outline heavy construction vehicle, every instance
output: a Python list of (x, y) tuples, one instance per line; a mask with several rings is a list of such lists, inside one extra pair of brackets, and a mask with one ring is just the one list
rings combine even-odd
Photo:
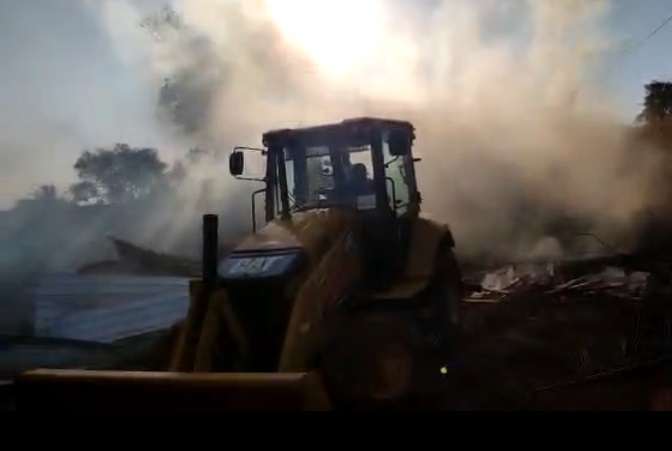
[[(390, 408), (429, 399), (435, 401), (455, 363), (461, 318), (462, 285), (459, 267), (453, 251), (455, 244), (449, 226), (421, 216), (421, 196), (417, 186), (413, 145), (416, 131), (410, 122), (372, 118), (358, 118), (322, 126), (271, 131), (263, 134), (263, 149), (236, 148), (229, 157), (230, 174), (242, 180), (246, 152), (260, 152), (266, 162), (265, 177), (256, 180), (265, 185), (252, 195), (252, 233), (221, 261), (217, 262), (217, 217), (204, 216), (203, 277), (191, 283), (191, 306), (180, 333), (168, 372), (109, 372), (66, 370), (34, 370), (17, 378), (17, 408), (156, 409), (211, 409), (236, 410)], [(264, 225), (257, 228), (255, 197), (264, 195)]]

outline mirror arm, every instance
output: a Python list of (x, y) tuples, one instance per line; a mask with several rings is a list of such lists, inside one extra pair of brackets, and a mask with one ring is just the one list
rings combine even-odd
[(259, 152), (263, 155), (265, 156), (267, 152), (267, 150), (263, 148), (259, 148), (242, 146), (236, 146), (238, 147), (234, 147), (233, 152), (248, 150), (249, 151), (254, 151)]
[(239, 180), (252, 181), (261, 182), (265, 183), (266, 182), (266, 178), (259, 178), (249, 177), (239, 176), (235, 176), (233, 177)]

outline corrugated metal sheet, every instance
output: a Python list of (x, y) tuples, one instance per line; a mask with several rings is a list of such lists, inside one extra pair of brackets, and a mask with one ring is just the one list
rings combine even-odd
[(34, 313), (33, 306), (31, 302), (26, 301), (25, 294), (26, 289), (25, 284), (18, 280), (6, 281), (8, 280), (0, 280), (0, 335), (18, 335), (31, 333)]
[(48, 343), (42, 344), (36, 343), (32, 344), (22, 343), (0, 343), (0, 379), (10, 379), (18, 372), (39, 367), (62, 368), (105, 366), (110, 367), (116, 362), (120, 360), (113, 348), (100, 347), (69, 345), (65, 343), (61, 344)]
[(188, 279), (161, 277), (141, 277), (125, 276), (119, 277), (67, 275), (58, 275), (40, 278), (27, 294), (34, 304), (34, 332), (36, 336), (64, 338), (105, 343), (170, 327), (186, 316), (189, 303)]

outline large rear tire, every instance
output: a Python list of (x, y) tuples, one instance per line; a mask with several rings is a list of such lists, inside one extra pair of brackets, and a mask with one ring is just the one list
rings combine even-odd
[(462, 324), (462, 311), (463, 291), (461, 274), (457, 260), (450, 246), (446, 245), (438, 249), (435, 262), (434, 273), (420, 299), (408, 299), (409, 306), (417, 302), (418, 307), (431, 310), (431, 334), (436, 337), (436, 346), (428, 347), (424, 335), (423, 320), (418, 320), (417, 311), (380, 313), (345, 313), (328, 326), (328, 331), (319, 353), (317, 367), (321, 372), (335, 405), (347, 408), (385, 408), (403, 405), (416, 398), (434, 402), (440, 406), (443, 399), (439, 395), (446, 390), (446, 375), (443, 371), (444, 366), (454, 366)]
[(456, 357), (463, 324), (463, 310), (462, 306), (464, 293), (462, 276), (457, 259), (451, 247), (446, 244), (438, 249), (433, 276), (426, 291), (426, 295), (432, 308), (438, 335), (440, 336), (441, 346), (445, 351), (447, 358), (452, 359)]
[(321, 350), (319, 365), (329, 391), (334, 399), (335, 404), (364, 406), (368, 407), (394, 402), (406, 396), (412, 388), (415, 369), (415, 355), (410, 327), (403, 319), (385, 315), (362, 315), (343, 317), (332, 329)]

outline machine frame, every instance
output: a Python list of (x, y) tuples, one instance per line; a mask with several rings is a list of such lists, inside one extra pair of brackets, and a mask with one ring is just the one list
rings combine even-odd
[[(67, 389), (70, 397), (83, 400), (88, 407), (113, 408), (115, 398), (145, 409), (154, 401), (142, 394), (142, 386), (165, 387), (157, 396), (192, 401), (197, 391), (202, 397), (194, 405), (233, 410), (258, 407), (269, 409), (289, 403), (305, 409), (348, 408), (403, 402), (413, 396), (434, 401), (444, 382), (438, 368), (452, 361), (460, 321), (461, 277), (453, 251), (454, 242), (448, 225), (422, 217), (413, 156), (414, 128), (409, 122), (365, 117), (314, 127), (270, 131), (263, 135), (263, 149), (236, 147), (229, 157), (229, 172), (236, 178), (264, 182), (264, 187), (253, 194), (253, 231), (222, 258), (218, 254), (218, 216), (204, 215), (202, 278), (190, 283), (190, 309), (179, 329), (167, 373), (148, 374), (142, 372), (98, 374), (87, 371), (55, 373), (51, 370), (22, 375), (23, 405), (33, 409), (62, 402), (58, 395)], [(245, 151), (259, 151), (266, 160), (265, 176), (259, 179), (243, 176)], [(307, 182), (309, 149), (320, 147), (317, 157), (329, 159), (311, 168), (334, 182), (327, 188)], [(362, 179), (353, 154), (370, 152), (372, 180), (362, 186), (354, 182)], [(257, 194), (265, 194), (264, 226), (257, 232), (254, 199)], [(92, 397), (91, 386), (101, 389)], [(366, 185), (368, 195), (358, 189)], [(64, 374), (70, 383), (63, 386)]]

